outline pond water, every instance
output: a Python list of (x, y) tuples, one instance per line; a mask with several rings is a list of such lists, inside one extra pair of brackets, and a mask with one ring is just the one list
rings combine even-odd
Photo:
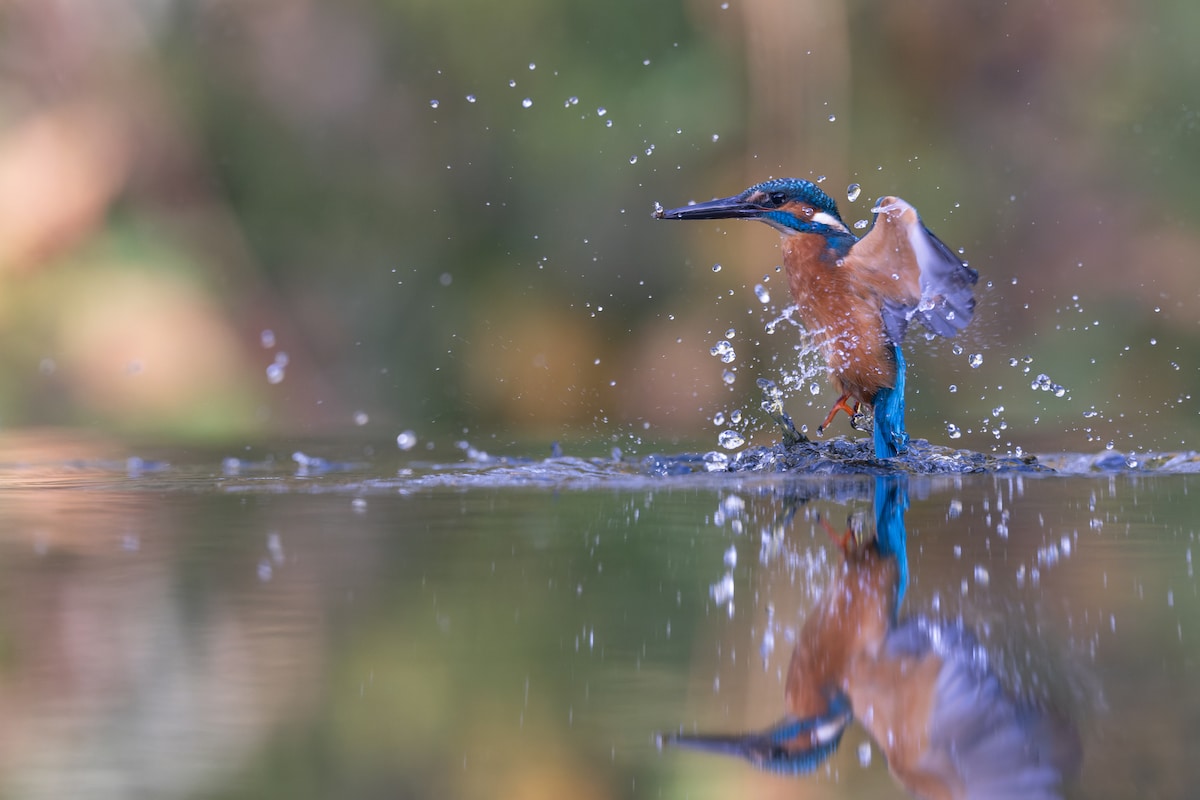
[(1076, 735), (1083, 761), (1062, 792), (1068, 797), (1187, 797), (1200, 782), (1195, 743), (1200, 724), (1200, 605), (1194, 572), (1199, 484), (1189, 454), (1130, 466), (1107, 455), (1042, 459), (1059, 473), (1018, 470), (907, 476), (705, 473), (701, 459), (507, 461), (476, 456), (437, 463), (377, 458), (327, 447), (330, 460), (292, 459), (290, 448), (232, 453), (172, 452), (162, 457), (70, 439), (11, 444), (0, 453), (4, 497), (0, 526), (0, 796), (7, 798), (268, 797), (655, 798), (908, 796), (860, 720), (849, 724), (839, 746), (808, 775), (781, 778), (740, 760), (661, 745), (664, 734), (761, 730), (782, 717), (789, 658), (850, 559), (831, 532), (873, 532), (883, 490), (893, 495), (908, 576), (898, 617), (968, 630), (976, 657), (1009, 695), (1055, 714)]

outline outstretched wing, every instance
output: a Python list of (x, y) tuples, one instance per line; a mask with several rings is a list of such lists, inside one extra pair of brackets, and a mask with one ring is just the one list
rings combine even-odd
[[(1078, 732), (1072, 720), (1007, 693), (994, 673), (978, 658), (975, 638), (957, 626), (910, 618), (889, 632), (885, 645), (888, 657), (917, 656), (933, 650), (943, 659), (933, 687), (925, 748), (915, 759), (888, 759), (895, 774), (913, 793), (925, 796), (950, 796), (950, 789), (957, 789), (956, 796), (993, 800), (1062, 800), (1062, 785), (1077, 774), (1082, 753)], [(932, 791), (932, 787), (946, 787), (946, 795)]]
[(975, 306), (973, 289), (978, 280), (978, 273), (963, 263), (952, 250), (925, 227), (915, 209), (903, 199), (885, 196), (877, 202), (874, 225), (867, 235), (851, 248), (850, 256), (878, 293), (882, 301), (884, 322), (889, 338), (896, 344), (901, 342), (911, 319), (916, 318), (930, 331), (945, 338), (953, 336), (970, 322)]

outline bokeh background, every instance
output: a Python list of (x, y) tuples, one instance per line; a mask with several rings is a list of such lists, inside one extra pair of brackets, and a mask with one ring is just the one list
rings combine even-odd
[[(1135, 4), (1073, 0), (1057, 2), (629, 2), (317, 0), (4, 0), (0, 21), (0, 426), (74, 426), (138, 436), (227, 441), (249, 436), (326, 435), (390, 439), (406, 429), (425, 442), (465, 438), (500, 451), (556, 439), (575, 447), (716, 446), (716, 414), (746, 411), (740, 431), (765, 441), (754, 378), (787, 381), (791, 414), (812, 427), (833, 399), (824, 381), (796, 380), (798, 336), (789, 325), (764, 330), (785, 309), (777, 237), (763, 226), (656, 223), (651, 207), (729, 194), (771, 175), (820, 178), (849, 223), (868, 218), (872, 197), (900, 194), (983, 275), (978, 318), (961, 341), (926, 343), (912, 333), (912, 433), (980, 448), (1167, 449), (1191, 447), (1198, 431), (1200, 86), (1200, 6), (1179, 0)], [(734, 344), (736, 361), (726, 365), (709, 353), (722, 338)], [(846, 201), (847, 183), (863, 185), (858, 202)], [(760, 282), (772, 295), (765, 306), (752, 290)]]

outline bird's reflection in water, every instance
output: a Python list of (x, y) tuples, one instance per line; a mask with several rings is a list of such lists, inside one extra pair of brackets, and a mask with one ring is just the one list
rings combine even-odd
[(1012, 698), (989, 667), (987, 653), (961, 624), (916, 618), (900, 619), (898, 614), (907, 583), (905, 512), (908, 506), (907, 485), (902, 476), (876, 479), (874, 531), (836, 533), (844, 552), (844, 565), (803, 626), (791, 658), (786, 685), (787, 716), (767, 731), (740, 735), (676, 735), (670, 740), (674, 745), (741, 756), (764, 770), (799, 775), (813, 771), (835, 751), (849, 722), (857, 719), (884, 753), (893, 776), (914, 796), (922, 798), (1022, 798), (1026, 800), (1062, 797), (1062, 783), (1077, 770), (1081, 754), (1077, 732), (1070, 722), (1033, 702)]

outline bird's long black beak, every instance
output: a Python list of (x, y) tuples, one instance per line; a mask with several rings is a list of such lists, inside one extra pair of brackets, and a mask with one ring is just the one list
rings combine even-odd
[(764, 770), (784, 774), (809, 774), (824, 763), (836, 749), (850, 720), (849, 710), (839, 708), (822, 717), (807, 719), (786, 718), (769, 730), (755, 733), (735, 735), (698, 735), (676, 734), (664, 738), (664, 743), (677, 747), (739, 757)]
[(741, 195), (729, 197), (667, 210), (656, 207), (654, 216), (659, 219), (699, 220), (739, 218), (755, 218), (761, 215), (765, 209), (759, 205), (746, 202)]

